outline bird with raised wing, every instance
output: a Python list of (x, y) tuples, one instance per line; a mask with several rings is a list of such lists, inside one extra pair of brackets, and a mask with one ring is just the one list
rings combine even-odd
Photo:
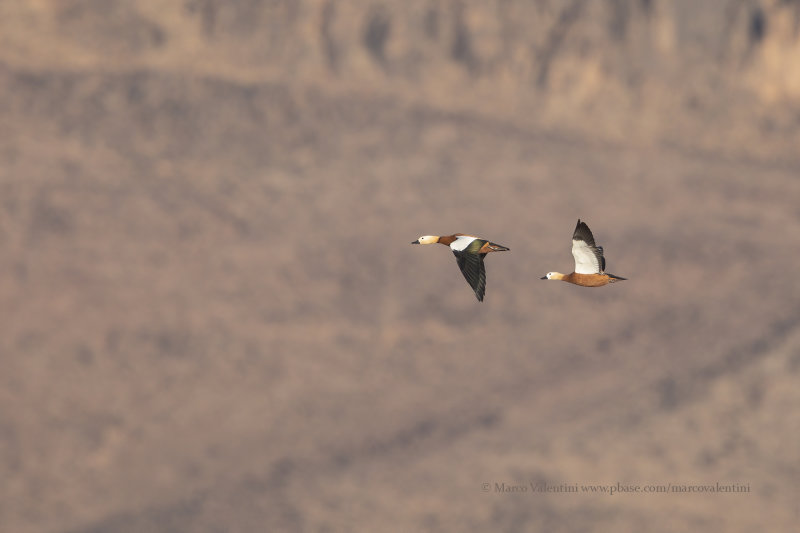
[(605, 272), (605, 260), (602, 247), (596, 245), (591, 231), (587, 225), (579, 219), (573, 234), (572, 243), (572, 252), (575, 262), (575, 267), (573, 272), (569, 274), (564, 274), (557, 272), (549, 272), (540, 279), (559, 280), (585, 287), (597, 287), (627, 279)]
[(457, 233), (449, 236), (422, 236), (411, 244), (433, 244), (437, 243), (449, 246), (456, 258), (459, 267), (463, 275), (473, 290), (478, 300), (483, 302), (486, 285), (486, 276), (484, 262), (484, 257), (489, 253), (493, 252), (508, 251), (509, 248), (474, 236)]

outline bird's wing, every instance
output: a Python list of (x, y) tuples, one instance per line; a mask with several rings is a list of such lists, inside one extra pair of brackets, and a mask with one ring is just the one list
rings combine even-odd
[(572, 247), (572, 252), (575, 262), (575, 268), (574, 272), (580, 274), (593, 274), (602, 273), (605, 268), (605, 261), (602, 248), (595, 245), (594, 238), (591, 231), (585, 223), (578, 220), (573, 236)]
[(479, 301), (483, 301), (486, 283), (486, 276), (484, 264), (484, 258), (485, 254), (479, 254), (456, 251), (453, 252), (457, 260), (458, 265), (463, 275), (474, 291), (476, 296)]

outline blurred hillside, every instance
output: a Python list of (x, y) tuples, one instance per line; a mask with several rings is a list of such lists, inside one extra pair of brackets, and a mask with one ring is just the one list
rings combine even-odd
[[(0, 484), (0, 531), (58, 533), (169, 531), (632, 531), (788, 531), (799, 521), (796, 482), (800, 461), (800, 287), (793, 276), (800, 232), (800, 1), (752, 1), (278, 1), (41, 0), (0, 2)], [(477, 233), (512, 249), (489, 257), (486, 302), (478, 304), (446, 248), (408, 246), (421, 233)], [(549, 270), (570, 271), (570, 232), (580, 216), (606, 251), (609, 271), (630, 280), (594, 291), (537, 279)], [(750, 492), (734, 494), (504, 494), (482, 491), (483, 484), (747, 485)]]
[(617, 141), (679, 144), (683, 148), (776, 156), (796, 152), (800, 79), (797, 65), (800, 9), (795, 1), (661, 1), (651, 0), (567, 1), (502, 1), (436, 0), (404, 2), (263, 1), (251, 0), (223, 3), (201, 0), (178, 2), (101, 0), (45, 0), (37, 2), (4, 2), (0, 24), (3, 39), (2, 62), (12, 71), (103, 72), (107, 75), (138, 72), (217, 80), (246, 85), (274, 82), (291, 87), (314, 85), (325, 93), (379, 94), (404, 104), (463, 111), (560, 131), (576, 131)]

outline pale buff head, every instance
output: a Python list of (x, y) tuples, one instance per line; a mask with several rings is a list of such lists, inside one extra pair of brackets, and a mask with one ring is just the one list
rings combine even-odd
[(433, 244), (438, 242), (439, 240), (439, 236), (421, 236), (420, 238), (415, 241), (411, 243), (414, 244)]
[(539, 279), (546, 280), (544, 279), (551, 280), (563, 280), (565, 276), (564, 274), (557, 272), (548, 272), (546, 275)]

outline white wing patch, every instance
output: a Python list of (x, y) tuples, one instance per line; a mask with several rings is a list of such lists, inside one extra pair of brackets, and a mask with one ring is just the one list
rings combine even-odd
[(450, 249), (457, 251), (462, 251), (470, 245), (477, 237), (465, 236), (458, 236), (450, 245)]
[(574, 272), (580, 274), (595, 274), (600, 273), (600, 264), (593, 250), (589, 247), (585, 241), (579, 240), (573, 240), (572, 251), (575, 262), (575, 268)]

